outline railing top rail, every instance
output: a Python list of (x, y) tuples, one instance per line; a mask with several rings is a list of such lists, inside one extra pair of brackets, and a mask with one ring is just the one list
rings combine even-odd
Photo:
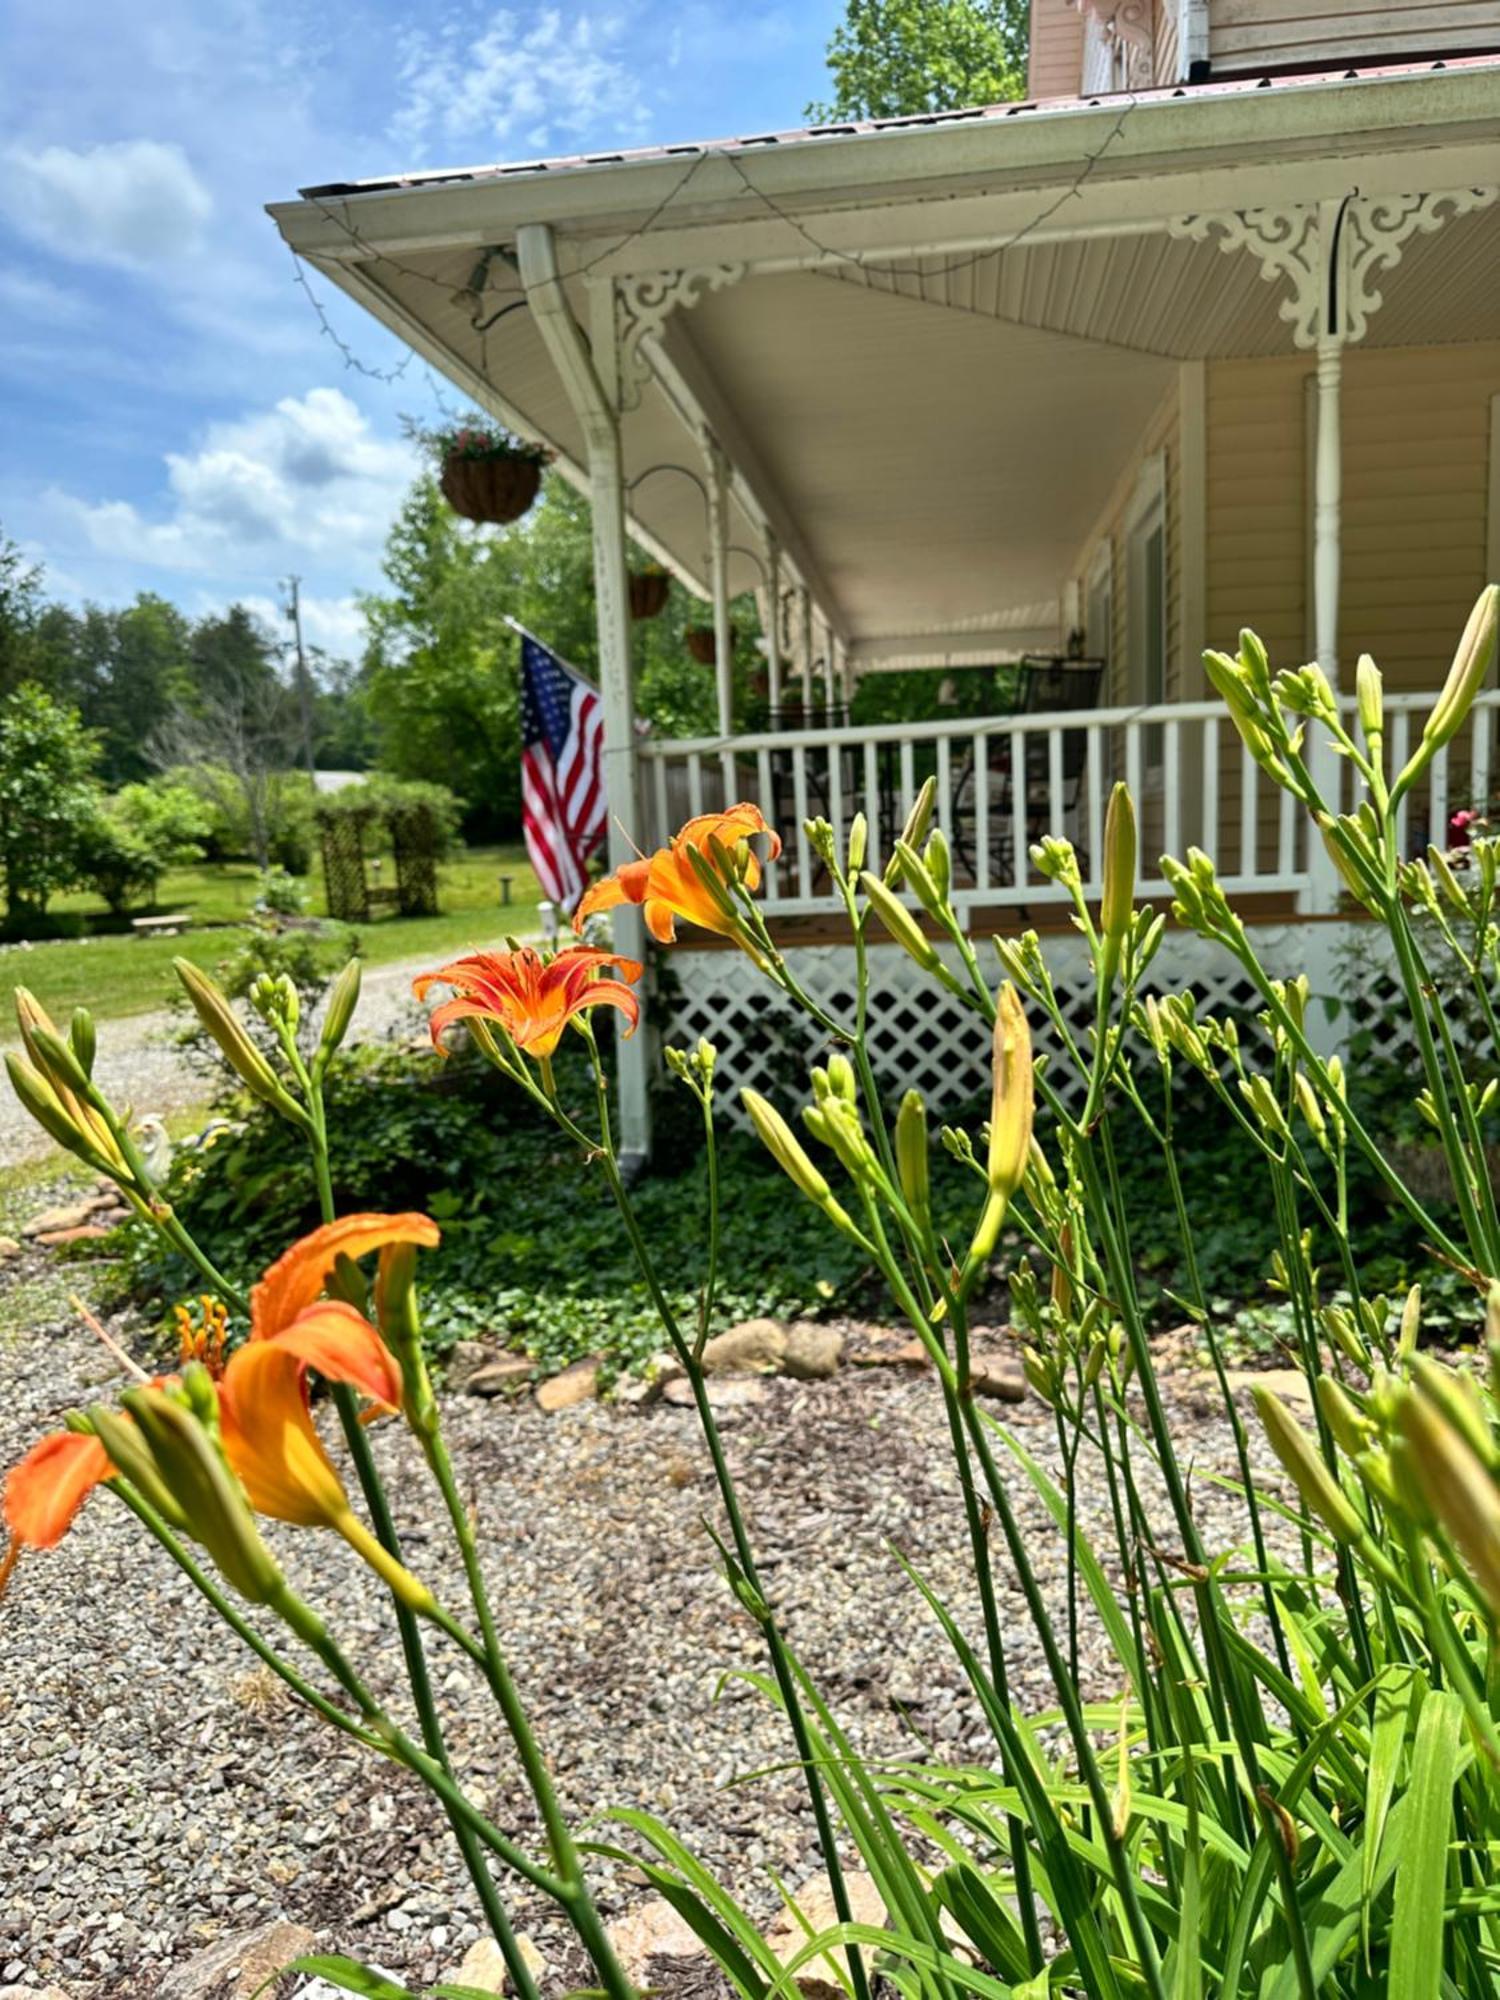
[[(1131, 705), (1029, 714), (966, 717), (925, 722), (888, 722), (817, 729), (764, 731), (728, 736), (644, 739), (639, 752), (647, 758), (670, 759), (695, 755), (713, 756), (726, 752), (749, 754), (762, 750), (823, 749), (870, 743), (893, 745), (1075, 730), (1092, 726), (1106, 728), (1229, 720), (1227, 708), (1218, 699), (1142, 706)], [(1386, 694), (1387, 712), (1419, 712), (1435, 705), (1439, 689)], [(1500, 705), (1500, 689), (1487, 689), (1476, 698), (1476, 706), (1490, 708)], [(1353, 693), (1342, 693), (1341, 707), (1352, 714), (1356, 705)]]

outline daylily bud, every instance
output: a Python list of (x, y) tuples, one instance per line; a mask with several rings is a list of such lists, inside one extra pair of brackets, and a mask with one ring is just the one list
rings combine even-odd
[(1491, 584), (1481, 593), (1472, 610), (1439, 698), (1423, 731), (1423, 744), (1429, 756), (1456, 736), (1487, 677), (1495, 655), (1497, 631), (1500, 626), (1500, 584)]
[(113, 1162), (95, 1147), (90, 1137), (72, 1119), (43, 1075), (14, 1053), (6, 1053), (5, 1062), (13, 1089), (27, 1112), (57, 1143), (83, 1160), (97, 1172), (114, 1174), (119, 1171), (119, 1162)]
[(1359, 655), (1355, 679), (1357, 706), (1362, 731), (1368, 743), (1372, 743), (1383, 734), (1383, 684), (1381, 675), (1372, 657), (1367, 653)]
[(1456, 876), (1446, 853), (1435, 845), (1431, 845), (1428, 851), (1428, 858), (1433, 876), (1450, 905), (1461, 915), (1467, 915), (1469, 910), (1469, 900), (1466, 892)]
[(98, 1404), (87, 1411), (86, 1427), (102, 1444), (115, 1470), (133, 1487), (143, 1500), (173, 1528), (179, 1531), (188, 1531), (190, 1523), (184, 1508), (165, 1482), (142, 1433), (136, 1424), (107, 1405)]
[(1269, 701), (1271, 686), (1268, 654), (1264, 644), (1256, 633), (1247, 628), (1240, 632), (1239, 662), (1251, 689), (1260, 700)]
[(1409, 1291), (1403, 1307), (1397, 1346), (1398, 1358), (1408, 1358), (1415, 1350), (1420, 1333), (1422, 1309), (1422, 1294), (1420, 1285), (1414, 1284)]
[(918, 792), (902, 831), (901, 840), (912, 849), (919, 849), (924, 840), (931, 820), (936, 794), (936, 776), (927, 779)]
[(176, 1500), (195, 1539), (201, 1543), (232, 1587), (253, 1604), (270, 1602), (285, 1588), (281, 1573), (258, 1532), (241, 1487), (201, 1422), (168, 1393), (144, 1386), (127, 1392), (122, 1399), (139, 1429), (161, 1479)]
[(361, 961), (356, 957), (350, 959), (331, 987), (318, 1049), (319, 1062), (324, 1064), (341, 1045), (347, 1033), (359, 1000), (362, 976)]
[(71, 1020), (69, 1040), (74, 1053), (85, 1074), (91, 1078), (96, 1055), (96, 1033), (93, 1018), (88, 1009), (80, 1007), (75, 1010)]
[(720, 915), (733, 921), (739, 920), (740, 912), (726, 884), (726, 877), (712, 860), (689, 841), (682, 849), (697, 880)]
[(894, 849), (894, 858), (899, 861), (901, 873), (907, 884), (930, 915), (941, 919), (945, 909), (944, 895), (923, 858), (903, 840), (897, 840)]
[(929, 837), (923, 856), (926, 867), (942, 901), (946, 905), (952, 878), (952, 867), (951, 854), (946, 837), (941, 828), (935, 828)]
[(1414, 1385), (1464, 1438), (1487, 1468), (1493, 1471), (1500, 1457), (1484, 1411), (1477, 1384), (1466, 1372), (1445, 1367), (1427, 1355), (1418, 1353), (1411, 1356), (1410, 1375)]
[(1137, 865), (1137, 834), (1134, 807), (1127, 784), (1116, 783), (1109, 801), (1105, 825), (1103, 885), (1100, 914), (1101, 954), (1101, 977), (1107, 982), (1113, 982), (1131, 922)]
[(863, 867), (868, 845), (868, 822), (865, 814), (861, 812), (855, 815), (850, 827), (847, 854), (847, 872), (850, 877), (858, 877)]
[(938, 970), (942, 961), (933, 943), (922, 932), (913, 916), (886, 885), (868, 870), (859, 877), (870, 904), (888, 932), (925, 971)]
[(836, 1052), (829, 1058), (826, 1068), (827, 1079), (833, 1095), (849, 1105), (857, 1104), (858, 1088), (854, 1069), (848, 1058), (841, 1052)]
[(895, 1125), (895, 1155), (902, 1194), (908, 1208), (918, 1223), (925, 1227), (930, 1214), (930, 1160), (926, 1108), (921, 1093), (911, 1088), (902, 1098)]
[(201, 1023), (236, 1074), (255, 1098), (279, 1110), (295, 1103), (235, 1015), (226, 995), (208, 975), (186, 958), (178, 957), (172, 963)]
[(747, 1088), (741, 1091), (741, 1099), (762, 1142), (780, 1167), (800, 1190), (815, 1203), (821, 1206), (832, 1196), (829, 1185), (778, 1110), (758, 1092)]
[(1475, 1579), (1493, 1609), (1500, 1612), (1500, 1490), (1461, 1433), (1423, 1394), (1409, 1393), (1401, 1398), (1398, 1408), (1399, 1431), (1410, 1449), (1413, 1468), (1422, 1490), (1437, 1517), (1457, 1545)]
[(1360, 1517), (1320, 1455), (1315, 1442), (1273, 1393), (1257, 1384), (1251, 1391), (1269, 1442), (1309, 1510), (1321, 1520), (1341, 1543), (1353, 1544), (1365, 1533)]
[(1009, 1202), (1023, 1182), (1029, 1165), (1034, 1109), (1033, 1068), (1031, 1040), (1025, 1011), (1016, 988), (1008, 982), (1000, 988), (993, 1041), (993, 1088), (987, 1166), (989, 1197), (969, 1248), (967, 1260), (970, 1267), (984, 1262), (994, 1250)]
[(1315, 1386), (1319, 1406), (1330, 1432), (1345, 1452), (1354, 1460), (1370, 1443), (1372, 1428), (1342, 1386), (1331, 1376), (1325, 1374), (1318, 1377)]

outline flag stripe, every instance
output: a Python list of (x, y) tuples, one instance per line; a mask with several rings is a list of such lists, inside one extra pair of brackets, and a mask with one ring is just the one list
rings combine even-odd
[(587, 880), (586, 862), (603, 840), (607, 817), (602, 770), (603, 710), (598, 692), (544, 646), (526, 634), (522, 643), (522, 820), (527, 851), (545, 894), (567, 911), (575, 905)]

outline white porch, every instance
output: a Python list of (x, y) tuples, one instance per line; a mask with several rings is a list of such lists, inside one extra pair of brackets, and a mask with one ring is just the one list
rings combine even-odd
[[(755, 796), (789, 838), (765, 891), (772, 914), (796, 922), (825, 907), (801, 820), (866, 813), (881, 855), (922, 777), (933, 773), (958, 864), (958, 898), (973, 913), (1042, 910), (1057, 894), (1030, 869), (1028, 847), (1044, 833), (1067, 834), (1097, 871), (1105, 793), (1118, 776), (1138, 791), (1149, 852), (1202, 844), (1233, 889), (1283, 916), (1329, 917), (1339, 904), (1332, 873), (1205, 695), (1200, 649), (1270, 618), (1279, 658), (1316, 656), (1337, 683), (1344, 576), (1345, 355), (1500, 341), (1499, 65), (1460, 63), (1410, 74), (1224, 85), (598, 158), (315, 190), (272, 211), (290, 242), (496, 416), (546, 443), (591, 499), (614, 862), (705, 806)], [(1209, 523), (1233, 508), (1236, 458), (1257, 440), (1210, 447), (1210, 370), (1301, 356), (1308, 397), (1302, 460), (1271, 475), (1307, 519), (1307, 546), (1246, 516), (1246, 561), (1216, 600)], [(720, 730), (699, 742), (640, 742), (633, 723), (627, 541), (654, 553), (714, 609)], [(943, 669), (1082, 654), (1108, 662), (1096, 696), (1016, 714), (856, 729), (838, 719), (861, 678), (898, 665)], [(1392, 697), (1395, 756), (1434, 694), (1473, 591), (1500, 567), (1500, 455), (1488, 502), (1465, 468), (1456, 522), (1439, 506), (1436, 533), (1463, 542), (1412, 650), (1414, 668)], [(1445, 828), (1449, 806), (1489, 799), (1493, 703), (1408, 806), (1408, 847)], [(745, 734), (728, 673), (731, 599), (748, 589), (759, 601), (771, 711), (799, 726)], [(644, 1038), (621, 1079), (627, 1142), (645, 1142)], [(1284, 578), (1295, 568), (1301, 605), (1288, 620)], [(1413, 561), (1435, 569), (1418, 519)]]

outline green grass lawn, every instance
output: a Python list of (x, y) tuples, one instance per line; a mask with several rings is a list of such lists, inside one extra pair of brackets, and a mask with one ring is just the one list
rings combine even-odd
[[(161, 912), (190, 912), (195, 927), (176, 938), (141, 937), (126, 929), (0, 948), (0, 996), (19, 983), (28, 986), (53, 1016), (64, 1020), (74, 1007), (86, 1003), (101, 1020), (164, 1008), (175, 984), (170, 961), (179, 954), (209, 968), (228, 953), (232, 940), (223, 927), (247, 919), (258, 894), (259, 872), (250, 864), (221, 862), (172, 871), (164, 878), (157, 903)], [(420, 918), (385, 917), (358, 927), (360, 956), (371, 966), (430, 954), (434, 962), (472, 947), (498, 944), (506, 933), (534, 930), (540, 889), (520, 844), (458, 850), (439, 870), (440, 915)], [(48, 916), (111, 923), (99, 898), (80, 893), (53, 899)], [(308, 880), (313, 914), (326, 911), (320, 870)], [(512, 877), (510, 906), (501, 908), (499, 881), (502, 872)]]

